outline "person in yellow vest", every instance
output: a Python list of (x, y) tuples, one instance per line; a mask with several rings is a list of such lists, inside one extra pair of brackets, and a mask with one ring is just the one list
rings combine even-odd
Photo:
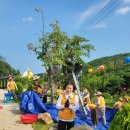
[(58, 99), (59, 97), (63, 92), (60, 85), (59, 87), (58, 85), (57, 89), (57, 93)]
[(123, 98), (119, 98), (117, 102), (114, 104), (113, 108), (120, 109), (123, 105), (122, 101), (123, 103)]
[(68, 130), (72, 128), (73, 126), (74, 128), (74, 124), (75, 112), (78, 108), (79, 110), (79, 103), (78, 96), (73, 93), (73, 84), (71, 83), (67, 83), (65, 86), (66, 90), (65, 93), (61, 94), (58, 99), (57, 102), (56, 106), (59, 111), (58, 116), (59, 120), (58, 125), (58, 130)]
[(101, 95), (104, 95), (100, 92), (96, 92), (95, 94), (96, 98), (96, 104), (98, 108), (98, 114), (100, 114), (102, 118), (104, 124), (106, 124), (106, 120), (105, 111), (105, 100), (103, 96)]
[(37, 93), (39, 95), (42, 93), (42, 89), (38, 82), (38, 79), (41, 77), (38, 76), (34, 76), (33, 79), (33, 91)]
[(15, 89), (19, 90), (18, 89), (17, 86), (15, 82), (14, 80), (13, 82), (13, 77), (10, 75), (9, 74), (7, 86), (8, 92), (10, 92), (12, 95), (13, 99), (15, 98), (14, 94), (15, 96)]
[(83, 91), (83, 101), (84, 105), (87, 104), (91, 104), (90, 96), (88, 90), (85, 88)]

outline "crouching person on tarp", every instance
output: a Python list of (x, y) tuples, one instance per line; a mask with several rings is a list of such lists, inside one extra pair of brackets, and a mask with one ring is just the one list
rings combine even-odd
[(59, 120), (58, 125), (58, 130), (68, 130), (72, 128), (73, 126), (74, 128), (74, 124), (75, 112), (78, 108), (79, 110), (79, 103), (78, 96), (73, 93), (73, 84), (69, 83), (68, 82), (65, 86), (66, 90), (65, 93), (61, 94), (58, 99), (57, 102), (56, 106), (59, 111), (58, 116)]
[(96, 105), (94, 104), (86, 104), (86, 108), (88, 112), (89, 111), (91, 114), (91, 115), (92, 122), (94, 126), (95, 128), (98, 123), (98, 109)]

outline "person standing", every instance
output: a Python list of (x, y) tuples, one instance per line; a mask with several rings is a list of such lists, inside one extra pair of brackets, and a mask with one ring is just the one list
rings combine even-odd
[(71, 83), (67, 83), (65, 86), (66, 90), (65, 93), (61, 94), (58, 99), (57, 102), (56, 106), (59, 111), (58, 116), (59, 120), (58, 125), (58, 130), (68, 130), (72, 128), (73, 126), (74, 128), (74, 124), (75, 112), (78, 108), (79, 110), (79, 103), (78, 96), (73, 93), (73, 84)]
[(106, 124), (106, 120), (105, 111), (105, 100), (103, 96), (101, 95), (104, 95), (100, 92), (96, 92), (95, 94), (96, 98), (96, 104), (98, 108), (98, 114), (100, 114), (102, 118), (103, 124)]
[(10, 75), (9, 74), (7, 86), (8, 92), (10, 92), (12, 94), (13, 100), (15, 97), (15, 89), (19, 90), (18, 89), (17, 86), (15, 82), (14, 80), (13, 82), (13, 77)]

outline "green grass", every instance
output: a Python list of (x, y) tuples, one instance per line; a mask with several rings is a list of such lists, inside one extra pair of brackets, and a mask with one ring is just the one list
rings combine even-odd
[(39, 120), (40, 121), (38, 121), (32, 125), (33, 129), (36, 130), (48, 130), (52, 124), (43, 124), (43, 122)]

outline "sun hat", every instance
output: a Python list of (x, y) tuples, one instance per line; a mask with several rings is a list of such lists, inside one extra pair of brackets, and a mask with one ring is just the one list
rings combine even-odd
[(99, 92), (97, 92), (93, 95), (97, 96), (104, 95), (102, 93), (98, 91)]
[(41, 77), (36, 75), (35, 75), (33, 78), (33, 80), (37, 80)]
[(8, 78), (9, 80), (13, 78), (12, 75), (9, 75)]

